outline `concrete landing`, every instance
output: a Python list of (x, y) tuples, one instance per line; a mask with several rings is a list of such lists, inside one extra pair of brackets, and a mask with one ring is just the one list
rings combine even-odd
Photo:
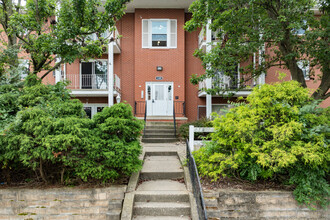
[(140, 185), (138, 187), (136, 191), (182, 191), (186, 192), (187, 191), (185, 186), (184, 184), (177, 181), (171, 180), (154, 180), (152, 181), (148, 181), (144, 182)]

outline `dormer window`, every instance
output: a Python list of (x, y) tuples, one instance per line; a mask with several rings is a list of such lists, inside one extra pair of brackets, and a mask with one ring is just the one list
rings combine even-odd
[(142, 22), (142, 48), (177, 48), (177, 20), (165, 19), (143, 19)]

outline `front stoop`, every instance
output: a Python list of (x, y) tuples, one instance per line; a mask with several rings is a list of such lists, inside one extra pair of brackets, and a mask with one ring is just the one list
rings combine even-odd
[(144, 134), (142, 138), (142, 142), (147, 143), (169, 143), (175, 142), (179, 141), (175, 133), (174, 127), (174, 123), (172, 122), (158, 122), (155, 121), (151, 122), (147, 122), (145, 129)]

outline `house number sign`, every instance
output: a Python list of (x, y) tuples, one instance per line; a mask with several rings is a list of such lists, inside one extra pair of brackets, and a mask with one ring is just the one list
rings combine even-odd
[(157, 75), (156, 80), (163, 80), (163, 77), (159, 76), (158, 77)]

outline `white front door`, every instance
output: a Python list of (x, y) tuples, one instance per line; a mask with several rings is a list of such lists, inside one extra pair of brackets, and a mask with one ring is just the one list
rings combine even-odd
[(171, 82), (147, 82), (146, 85), (146, 95), (147, 111), (147, 115), (150, 116), (169, 116), (173, 115), (173, 83)]

